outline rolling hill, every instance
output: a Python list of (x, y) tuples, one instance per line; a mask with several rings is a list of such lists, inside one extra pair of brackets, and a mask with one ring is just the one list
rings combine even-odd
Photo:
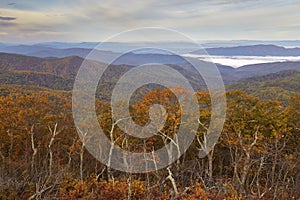
[(227, 85), (227, 90), (242, 90), (249, 94), (264, 100), (278, 100), (283, 102), (287, 102), (291, 94), (298, 93), (300, 92), (300, 71), (292, 70), (285, 70), (282, 71), (261, 76), (256, 76), (248, 78), (241, 79), (234, 83)]
[[(12, 84), (44, 87), (57, 90), (71, 90), (78, 70), (84, 60), (79, 57), (73, 56), (62, 58), (42, 58), (20, 55), (14, 54), (0, 53), (0, 84)], [(103, 75), (104, 78), (99, 81), (99, 88), (103, 88), (99, 92), (99, 97), (103, 97), (105, 100), (109, 96), (119, 78), (125, 73), (130, 70), (133, 66), (121, 64), (123, 65), (110, 65)], [(180, 73), (188, 78), (195, 89), (197, 90), (205, 88), (203, 81), (200, 76), (191, 71), (177, 65), (169, 65), (173, 68), (181, 72)], [(94, 66), (99, 67), (104, 67), (103, 63), (89, 60), (88, 62)]]
[(27, 56), (14, 54), (0, 53), (0, 70), (5, 71), (31, 72), (46, 73), (66, 78), (73, 78), (75, 77), (80, 66), (83, 61), (83, 59), (79, 57), (75, 56), (68, 57), (62, 58), (49, 58), (45, 59), (36, 57)]
[(286, 70), (296, 70), (300, 71), (300, 62), (294, 62), (288, 61), (286, 62), (264, 63), (260, 64), (247, 65), (234, 69), (234, 75), (240, 79), (243, 78), (257, 76), (261, 76)]
[[(63, 90), (68, 91), (72, 90), (74, 80), (78, 70), (84, 60), (76, 56), (72, 56), (61, 58), (41, 58), (14, 54), (0, 53), (0, 84), (5, 85), (22, 85), (33, 86), (58, 90)], [(285, 100), (292, 93), (299, 92), (300, 72), (300, 62), (282, 62), (278, 63), (259, 64), (246, 66), (237, 69), (227, 66), (217, 65), (228, 90), (240, 89), (259, 97), (267, 99), (274, 99), (274, 96), (277, 96), (279, 100)], [(105, 100), (109, 99), (111, 93), (116, 83), (120, 77), (135, 66), (120, 64), (122, 65), (110, 65), (108, 69), (104, 72), (104, 78), (99, 81), (98, 87), (102, 89), (98, 93), (98, 97)], [(190, 66), (183, 63), (182, 65), (172, 64), (168, 65), (178, 71), (189, 80), (195, 90), (205, 90), (206, 86), (200, 75)], [(103, 63), (92, 61), (87, 61), (98, 67), (104, 67)], [(152, 55), (148, 55), (149, 61), (157, 59)]]

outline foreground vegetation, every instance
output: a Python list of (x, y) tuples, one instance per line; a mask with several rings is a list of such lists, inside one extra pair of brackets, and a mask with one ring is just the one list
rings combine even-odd
[[(291, 97), (288, 105), (282, 105), (276, 101), (261, 101), (240, 91), (227, 92), (228, 107), (227, 116), (223, 131), (219, 140), (207, 157), (201, 159), (197, 156), (205, 138), (210, 116), (210, 99), (208, 94), (201, 92), (197, 93), (200, 106), (200, 121), (195, 141), (185, 154), (175, 163), (164, 169), (146, 174), (129, 174), (107, 168), (90, 155), (79, 138), (73, 123), (71, 108), (70, 93), (43, 90), (38, 92), (5, 93), (0, 99), (0, 199), (300, 199), (300, 101), (300, 94), (296, 93)], [(146, 141), (146, 147), (147, 151), (160, 148), (167, 142), (171, 141), (172, 135), (177, 132), (173, 125), (180, 121), (178, 105), (169, 90), (158, 89), (151, 92), (140, 101), (134, 103), (130, 111), (136, 115), (135, 121), (139, 124), (145, 124), (149, 119), (147, 114), (150, 106), (154, 103), (162, 103), (167, 106), (168, 114), (167, 123), (163, 129), (165, 137), (154, 137)], [(96, 107), (100, 125), (109, 135), (113, 123), (111, 118), (109, 105), (104, 102), (97, 101)], [(123, 136), (121, 131), (117, 127), (113, 132), (113, 138), (131, 143), (127, 148), (133, 151), (139, 151), (145, 147), (145, 141)], [(116, 140), (117, 146), (122, 144)], [(186, 95), (184, 90), (181, 95)]]

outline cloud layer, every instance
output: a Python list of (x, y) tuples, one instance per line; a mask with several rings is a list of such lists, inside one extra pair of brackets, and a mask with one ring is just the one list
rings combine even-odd
[(4, 1), (0, 3), (0, 15), (1, 42), (9, 42), (13, 41), (24, 42), (30, 42), (51, 41), (55, 40), (64, 41), (99, 41), (105, 39), (113, 34), (129, 29), (152, 26), (172, 28), (182, 32), (192, 37), (196, 40), (213, 40), (260, 39), (269, 40), (280, 39), (298, 39), (300, 34), (300, 2), (289, 0), (284, 1), (274, 0), (217, 0), (213, 1), (205, 0), (175, 0), (171, 1), (151, 0), (146, 1), (128, 0), (114, 0), (110, 1), (94, 0), (75, 0), (71, 1), (57, 0), (42, 1), (38, 0), (28, 0), (15, 3)]

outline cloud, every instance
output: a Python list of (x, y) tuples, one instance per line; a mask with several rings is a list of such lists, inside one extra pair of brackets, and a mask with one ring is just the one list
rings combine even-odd
[(42, 39), (45, 36), (54, 40), (59, 37), (59, 33), (63, 33), (60, 40), (69, 40), (82, 41), (86, 40), (99, 41), (117, 33), (125, 30), (143, 27), (163, 27), (172, 28), (187, 34), (197, 40), (230, 39), (293, 39), (298, 38), (300, 31), (300, 14), (297, 9), (299, 8), (300, 4), (292, 0), (281, 1), (279, 0), (217, 0), (213, 1), (205, 0), (175, 0), (171, 1), (153, 0), (142, 1), (132, 0), (113, 0), (104, 2), (103, 0), (74, 0), (69, 2), (57, 0), (42, 1), (38, 0), (19, 1), (15, 6), (0, 5), (0, 15), (0, 25), (6, 28), (5, 32), (9, 32), (10, 40), (14, 41), (15, 36), (27, 36), (28, 40)]
[(262, 0), (215, 0), (217, 1), (212, 1), (209, 3), (216, 4), (239, 4), (249, 2), (258, 2)]
[(17, 25), (14, 23), (12, 23), (4, 21), (0, 21), (0, 27), (5, 27), (5, 28), (10, 27), (14, 27)]
[(0, 35), (8, 35), (8, 33), (6, 32), (0, 32)]
[(10, 17), (0, 16), (0, 20), (8, 21), (12, 21), (18, 19), (15, 17)]

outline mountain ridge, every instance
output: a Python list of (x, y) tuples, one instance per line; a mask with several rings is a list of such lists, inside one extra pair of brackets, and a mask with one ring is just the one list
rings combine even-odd
[[(297, 47), (293, 48), (287, 48), (275, 45), (270, 45), (260, 44), (258, 45), (239, 46), (229, 47), (225, 47), (209, 48), (205, 49), (207, 53), (207, 54), (211, 55), (222, 56), (300, 56), (300, 48)], [(201, 49), (200, 51), (195, 51), (191, 53), (202, 55), (204, 53)]]
[[(35, 86), (57, 90), (71, 91), (78, 70), (85, 59), (77, 56), (72, 56), (61, 58), (41, 58), (15, 54), (0, 53), (0, 84)], [(297, 90), (300, 80), (300, 62), (283, 62), (279, 63), (273, 63), (250, 65), (235, 69), (229, 66), (217, 65), (223, 79), (228, 89), (241, 89), (247, 92), (255, 94), (255, 96), (267, 96), (281, 94), (281, 99), (285, 101), (288, 95)], [(122, 75), (134, 67), (129, 65), (111, 65), (105, 72), (103, 80), (99, 81), (98, 86), (103, 89), (96, 94), (104, 100), (109, 100), (109, 95), (113, 89), (116, 82)], [(202, 78), (192, 66), (179, 65), (169, 64), (169, 66), (176, 70), (188, 79), (195, 90), (206, 90), (205, 84)], [(105, 67), (103, 63), (87, 60), (100, 67)]]

